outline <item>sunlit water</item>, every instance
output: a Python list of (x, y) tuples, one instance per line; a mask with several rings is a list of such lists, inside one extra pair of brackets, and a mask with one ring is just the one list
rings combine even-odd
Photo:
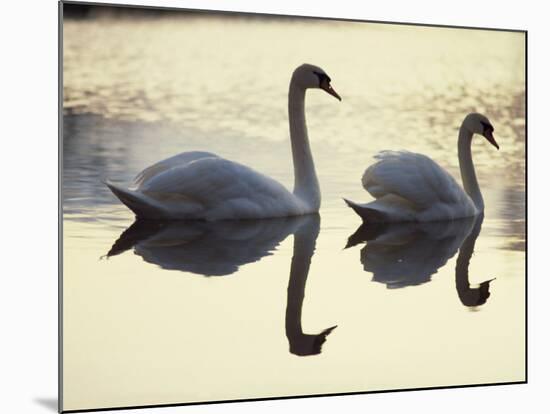
[[(63, 239), (64, 243), (64, 409), (123, 406), (516, 381), (524, 380), (525, 276), (525, 233), (524, 38), (522, 34), (353, 23), (228, 17), (199, 18), (186, 15), (175, 18), (69, 20), (64, 23)], [(320, 216), (254, 222), (133, 224), (133, 216), (100, 181), (106, 177), (124, 183), (149, 164), (182, 151), (204, 149), (253, 167), (291, 187), (293, 180), (286, 109), (287, 89), (292, 69), (305, 61), (324, 67), (344, 101), (340, 102), (317, 90), (307, 93), (307, 121), (323, 199)], [(406, 149), (427, 154), (459, 178), (456, 144), (458, 128), (463, 117), (470, 111), (484, 112), (493, 122), (500, 152), (477, 137), (472, 148), (486, 207), (484, 219), (429, 225), (406, 225), (359, 228), (360, 219), (343, 204), (342, 197), (358, 201), (372, 200), (360, 185), (361, 174), (379, 149)]]

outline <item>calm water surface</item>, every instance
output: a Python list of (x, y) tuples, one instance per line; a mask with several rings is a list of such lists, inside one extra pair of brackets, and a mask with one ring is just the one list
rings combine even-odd
[[(64, 409), (169, 403), (514, 381), (524, 380), (525, 278), (524, 34), (351, 23), (185, 15), (177, 18), (68, 20), (64, 24), (64, 138), (63, 142), (64, 280)], [(125, 183), (151, 163), (182, 151), (204, 149), (248, 165), (292, 187), (293, 179), (286, 109), (287, 89), (292, 69), (303, 62), (316, 63), (329, 72), (342, 103), (319, 91), (308, 91), (306, 106), (308, 126), (323, 198), (320, 216), (241, 222), (134, 223), (133, 216), (100, 181), (106, 178)], [(500, 152), (477, 137), (473, 145), (474, 158), (486, 205), (485, 217), (450, 223), (364, 227), (341, 197), (363, 202), (372, 199), (361, 187), (360, 176), (376, 152), (385, 149), (406, 149), (427, 154), (459, 178), (456, 144), (458, 128), (463, 117), (470, 111), (484, 112), (493, 122)]]

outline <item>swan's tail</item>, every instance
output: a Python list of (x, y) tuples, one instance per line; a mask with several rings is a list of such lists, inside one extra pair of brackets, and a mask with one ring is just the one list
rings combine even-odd
[(107, 180), (103, 180), (103, 182), (113, 193), (117, 198), (139, 217), (153, 217), (159, 215), (159, 208), (141, 194), (119, 186)]
[(386, 215), (382, 212), (376, 209), (370, 208), (365, 205), (361, 205), (349, 200), (344, 198), (344, 200), (348, 206), (354, 210), (356, 214), (360, 216), (364, 222), (368, 223), (375, 222), (382, 222), (386, 221)]

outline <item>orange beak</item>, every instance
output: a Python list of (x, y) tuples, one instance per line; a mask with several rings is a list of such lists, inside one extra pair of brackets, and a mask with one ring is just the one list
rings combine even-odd
[(495, 139), (494, 138), (492, 133), (488, 128), (483, 134), (484, 137), (494, 146), (499, 150), (499, 146)]
[(322, 82), (321, 83), (320, 88), (331, 95), (338, 99), (340, 102), (342, 99), (339, 95), (332, 87), (328, 81), (324, 81)]

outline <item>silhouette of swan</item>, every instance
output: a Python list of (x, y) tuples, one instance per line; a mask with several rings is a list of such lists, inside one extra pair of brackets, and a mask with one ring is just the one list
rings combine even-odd
[(374, 226), (367, 224), (361, 225), (355, 233), (349, 237), (347, 247), (366, 241), (367, 243), (361, 250), (360, 259), (365, 271), (373, 273), (373, 281), (384, 283), (389, 288), (401, 288), (406, 286), (419, 285), (430, 281), (432, 276), (455, 254), (471, 230), (474, 222), (474, 218), (465, 218), (458, 221), (394, 223), (378, 223)]
[(141, 256), (144, 261), (157, 265), (164, 269), (182, 271), (209, 276), (220, 276), (232, 274), (238, 270), (240, 266), (257, 261), (266, 256), (271, 255), (285, 238), (296, 230), (299, 224), (295, 217), (273, 219), (209, 222), (192, 220), (186, 221), (136, 221), (116, 240), (106, 257), (111, 257), (133, 248), (136, 255)]
[(320, 227), (320, 218), (318, 214), (302, 216), (255, 220), (229, 221), (173, 221), (169, 222), (137, 220), (116, 239), (106, 257), (113, 257), (131, 249), (145, 261), (159, 266), (164, 269), (183, 271), (208, 276), (220, 276), (229, 275), (237, 271), (240, 266), (260, 260), (265, 256), (273, 254), (279, 244), (290, 234), (294, 234), (294, 245), (287, 294), (287, 304), (285, 320), (285, 329), (291, 353), (301, 356), (320, 354), (322, 346), (328, 336), (336, 326), (330, 327), (317, 334), (303, 333), (301, 319), (305, 290), (309, 269)]
[(477, 217), (472, 231), (462, 244), (457, 260), (455, 270), (455, 279), (456, 289), (460, 300), (464, 306), (473, 308), (485, 304), (490, 295), (489, 289), (490, 285), (494, 278), (484, 281), (477, 288), (472, 288), (469, 281), (469, 263), (474, 251), (475, 243), (480, 233), (484, 217), (483, 213), (481, 215)]
[(489, 284), (493, 279), (481, 283), (479, 287), (471, 288), (469, 281), (469, 263), (474, 250), (476, 240), (480, 233), (484, 215), (452, 221), (417, 223), (389, 223), (363, 224), (348, 239), (346, 249), (366, 241), (366, 245), (361, 250), (360, 259), (365, 271), (373, 273), (373, 281), (384, 283), (390, 289), (423, 284), (430, 281), (432, 276), (459, 250), (455, 271), (455, 282), (458, 295), (464, 306), (471, 307), (483, 305), (489, 296)]
[(289, 281), (287, 292), (287, 304), (285, 321), (286, 333), (289, 343), (291, 353), (299, 356), (314, 355), (321, 353), (321, 349), (327, 337), (337, 326), (333, 326), (324, 330), (318, 334), (307, 334), (303, 332), (301, 320), (305, 288), (312, 256), (314, 253), (316, 240), (318, 236), (320, 227), (320, 220), (318, 215), (311, 215), (304, 219), (302, 224), (294, 234), (294, 244)]

